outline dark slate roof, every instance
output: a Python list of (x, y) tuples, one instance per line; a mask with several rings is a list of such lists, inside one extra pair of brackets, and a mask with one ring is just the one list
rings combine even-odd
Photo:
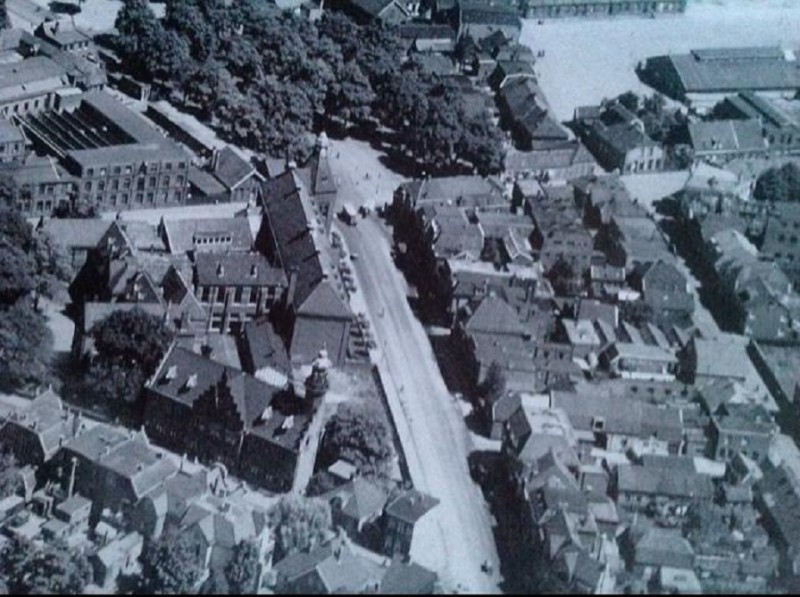
[(227, 189), (219, 180), (209, 173), (199, 169), (191, 164), (187, 176), (189, 184), (204, 196), (211, 196), (226, 194)]
[[(82, 99), (83, 103), (104, 119), (119, 128), (132, 138), (136, 143), (149, 143), (166, 144), (167, 140), (147, 119), (127, 107), (121, 102), (105, 91), (92, 91), (85, 94)], [(110, 148), (103, 148), (103, 152)], [(98, 125), (103, 124), (98, 121)]]
[(385, 510), (386, 514), (412, 524), (415, 523), (432, 509), (439, 504), (439, 500), (416, 490), (408, 490), (400, 495), (387, 506)]
[(251, 373), (268, 366), (287, 373), (291, 370), (290, 362), (286, 348), (282, 340), (268, 320), (246, 322), (244, 326), (243, 347), (246, 357), (242, 362), (247, 362), (249, 367), (253, 367)]
[(399, 33), (402, 38), (413, 39), (437, 40), (444, 39), (455, 41), (456, 34), (450, 25), (433, 23), (415, 23), (404, 23), (399, 26)]
[(765, 48), (738, 48), (707, 50), (695, 50), (688, 54), (672, 55), (660, 59), (668, 61), (678, 76), (685, 92), (737, 92), (743, 90), (795, 89), (800, 87), (800, 70), (795, 62), (785, 60), (782, 49), (776, 47)]
[(384, 576), (377, 594), (399, 594), (414, 595), (433, 594), (435, 586), (438, 580), (438, 574), (414, 562), (403, 562), (400, 558), (395, 558)]
[(791, 468), (785, 464), (778, 467), (767, 464), (764, 467), (764, 476), (758, 485), (758, 490), (761, 495), (764, 506), (774, 523), (777, 531), (783, 541), (796, 550), (800, 547), (800, 483)]
[(177, 472), (177, 467), (168, 459), (162, 458), (142, 435), (99, 424), (66, 444), (67, 449), (129, 481), (137, 495), (141, 496), (163, 483)]
[(149, 390), (175, 401), (192, 406), (197, 399), (226, 378), (231, 393), (243, 426), (247, 429), (252, 427), (270, 404), (277, 390), (271, 386), (241, 371), (197, 354), (185, 348), (173, 345), (148, 386)]
[(521, 29), (522, 23), (516, 12), (512, 9), (499, 6), (493, 7), (482, 5), (472, 5), (461, 2), (461, 20), (465, 24), (512, 26)]
[(365, 13), (374, 17), (378, 17), (386, 8), (395, 3), (395, 0), (349, 0), (353, 5), (358, 7)]
[(227, 189), (231, 190), (251, 175), (258, 175), (254, 167), (229, 146), (227, 146), (217, 152), (213, 172), (216, 177)]
[(319, 239), (315, 238), (316, 221), (307, 191), (292, 170), (288, 170), (277, 177), (265, 183), (263, 193), (266, 213), (271, 231), (278, 247), (279, 256), (287, 276), (294, 272), (297, 276), (296, 285), (292, 299), (295, 305), (302, 305), (316, 287), (324, 278), (324, 268), (319, 256)]
[(259, 253), (201, 253), (195, 255), (197, 284), (201, 286), (286, 286), (287, 282), (285, 274), (281, 269), (273, 267), (265, 257)]
[(329, 282), (323, 281), (315, 287), (300, 306), (297, 313), (304, 315), (343, 319), (350, 319), (351, 312)]

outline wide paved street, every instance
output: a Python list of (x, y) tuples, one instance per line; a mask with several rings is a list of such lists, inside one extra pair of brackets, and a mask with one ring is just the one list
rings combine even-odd
[(469, 474), (467, 460), (470, 449), (470, 440), (458, 403), (448, 392), (422, 325), (417, 321), (407, 302), (404, 283), (390, 256), (389, 238), (376, 219), (359, 220), (357, 228), (340, 226), (349, 249), (360, 256), (352, 263), (373, 322), (376, 338), (383, 352), (381, 367), (390, 379), (387, 390), (392, 411), (415, 486), (439, 499), (441, 503), (433, 512), (438, 523), (438, 537), (429, 537), (431, 547), (423, 563), (440, 571), (446, 588), (472, 592), (498, 592), (498, 577), (491, 578), (481, 571), (481, 563), (488, 559), (497, 575), (499, 566), (488, 509), (478, 486), (473, 483)]

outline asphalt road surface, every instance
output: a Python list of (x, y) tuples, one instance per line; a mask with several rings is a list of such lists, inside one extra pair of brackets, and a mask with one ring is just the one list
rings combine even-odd
[[(350, 252), (359, 254), (353, 266), (374, 326), (376, 339), (384, 354), (380, 365), (391, 380), (387, 393), (395, 402), (392, 412), (415, 487), (439, 499), (441, 503), (429, 514), (436, 516), (436, 525), (431, 537), (426, 537), (430, 548), (420, 563), (433, 566), (440, 574), (446, 589), (464, 592), (485, 592), (498, 593), (499, 565), (488, 508), (479, 489), (469, 475), (467, 457), (471, 449), (468, 432), (457, 402), (448, 392), (422, 325), (415, 317), (407, 301), (404, 282), (390, 256), (390, 242), (387, 234), (376, 219), (360, 219), (357, 227), (339, 226)], [(481, 570), (482, 563), (488, 560), (493, 570), (492, 576)]]

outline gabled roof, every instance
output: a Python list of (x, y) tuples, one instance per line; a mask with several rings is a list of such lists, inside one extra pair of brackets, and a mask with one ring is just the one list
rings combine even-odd
[(243, 337), (243, 351), (247, 357), (243, 356), (243, 363), (247, 363), (246, 368), (252, 365), (253, 371), (248, 371), (252, 374), (265, 367), (271, 367), (277, 370), (288, 374), (291, 368), (290, 361), (283, 341), (275, 331), (272, 325), (267, 319), (259, 321), (252, 321), (245, 323)]
[(620, 493), (631, 493), (682, 499), (711, 499), (714, 495), (714, 487), (710, 477), (695, 472), (693, 468), (677, 466), (671, 466), (665, 463), (659, 466), (619, 465), (618, 470), (617, 486)]
[(191, 406), (199, 399), (221, 385), (227, 386), (243, 428), (247, 430), (254, 427), (277, 393), (277, 389), (241, 371), (197, 354), (185, 348), (173, 345), (147, 387), (152, 392), (181, 403)]
[(666, 529), (653, 526), (636, 542), (634, 558), (637, 564), (684, 569), (691, 569), (694, 561), (694, 552), (689, 541), (682, 537), (680, 531), (676, 529)]
[(254, 167), (233, 149), (228, 145), (216, 153), (213, 171), (214, 176), (229, 190), (232, 190), (251, 176), (255, 176), (263, 180), (263, 177), (256, 171)]
[(286, 286), (287, 282), (285, 274), (281, 269), (273, 267), (261, 253), (208, 253), (202, 252), (195, 255), (196, 267), (196, 280), (198, 286)]
[(487, 333), (517, 335), (522, 335), (523, 330), (522, 325), (517, 314), (509, 304), (497, 296), (488, 296), (481, 303), (465, 325), (466, 331), (474, 333)]
[(51, 236), (54, 242), (68, 249), (88, 249), (96, 247), (113, 223), (106, 220), (98, 219), (71, 218), (67, 219), (50, 218), (45, 220), (41, 225), (42, 229)]
[(317, 225), (308, 191), (299, 179), (294, 171), (288, 170), (277, 177), (265, 183), (263, 191), (265, 212), (272, 235), (276, 243), (280, 260), (288, 278), (294, 273), (297, 277), (294, 295), (291, 299), (295, 305), (302, 305), (326, 274), (320, 255), (322, 249), (321, 239), (317, 237)]
[(414, 562), (404, 562), (398, 558), (394, 558), (382, 580), (378, 593), (386, 595), (391, 594), (421, 595), (434, 593), (435, 587), (438, 580), (438, 574)]
[(351, 319), (351, 312), (329, 282), (324, 280), (316, 286), (307, 297), (298, 309), (298, 314), (328, 318), (347, 319)]
[(252, 248), (253, 239), (248, 219), (244, 217), (236, 217), (232, 218), (218, 218), (172, 219), (162, 219), (161, 226), (164, 232), (169, 252), (174, 253), (186, 253), (196, 249), (198, 240), (223, 236), (230, 236), (231, 242), (225, 246), (225, 250), (242, 251), (248, 251)]
[(390, 504), (386, 506), (385, 513), (392, 517), (400, 519), (411, 524), (414, 524), (432, 509), (439, 504), (439, 500), (433, 497), (416, 490), (408, 490), (403, 493), (393, 500)]
[(341, 499), (340, 511), (346, 516), (359, 521), (369, 520), (380, 515), (388, 499), (387, 494), (378, 486), (365, 480), (359, 476), (351, 481), (333, 490), (324, 497), (330, 501), (336, 497)]
[(692, 146), (697, 153), (714, 152), (756, 151), (767, 149), (767, 142), (763, 135), (761, 123), (757, 119), (743, 120), (730, 120), (709, 121), (689, 123), (688, 128)]

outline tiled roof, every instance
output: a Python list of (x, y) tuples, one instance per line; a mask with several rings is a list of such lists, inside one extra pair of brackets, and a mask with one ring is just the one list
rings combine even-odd
[(189, 184), (196, 189), (200, 193), (205, 196), (211, 196), (226, 194), (226, 187), (216, 178), (211, 174), (192, 165), (190, 165), (187, 176)]
[(287, 277), (294, 272), (297, 276), (293, 300), (296, 305), (302, 305), (319, 283), (323, 280), (325, 272), (324, 265), (320, 258), (321, 239), (317, 238), (316, 221), (307, 190), (292, 170), (288, 170), (277, 177), (265, 183), (263, 193), (266, 213), (271, 231), (277, 245), (280, 258)]
[(252, 427), (270, 404), (278, 390), (238, 370), (197, 354), (185, 348), (174, 346), (169, 352), (148, 386), (149, 390), (175, 401), (192, 406), (201, 397), (220, 384), (225, 378), (244, 428)]
[(635, 544), (635, 560), (637, 564), (683, 569), (692, 569), (694, 561), (694, 553), (690, 543), (682, 537), (680, 531), (676, 529), (665, 529), (657, 527), (651, 527)]
[(67, 86), (66, 70), (51, 59), (43, 56), (34, 56), (19, 62), (0, 65), (0, 101), (10, 101), (16, 98), (31, 96), (52, 91)]
[(692, 146), (697, 153), (711, 152), (750, 151), (765, 150), (769, 147), (762, 131), (762, 124), (757, 119), (743, 120), (721, 120), (689, 123), (688, 128)]
[(383, 595), (394, 594), (420, 595), (433, 594), (438, 577), (436, 573), (413, 562), (403, 562), (400, 558), (395, 558), (383, 578), (378, 593)]
[(108, 220), (75, 218), (65, 219), (51, 218), (44, 221), (42, 227), (56, 243), (66, 248), (94, 248), (105, 235), (111, 225)]
[(243, 359), (253, 367), (252, 373), (268, 366), (286, 373), (290, 371), (290, 361), (283, 341), (274, 330), (272, 323), (266, 320), (246, 322), (244, 326), (243, 347), (247, 357)]
[(711, 499), (714, 495), (714, 485), (708, 476), (697, 473), (691, 468), (671, 465), (657, 466), (619, 465), (618, 470), (617, 486), (619, 492), (641, 494), (671, 498)]
[(400, 495), (387, 505), (385, 511), (387, 515), (400, 519), (412, 524), (415, 523), (432, 509), (439, 504), (439, 500), (433, 497), (416, 490), (408, 490)]
[(712, 56), (708, 51), (696, 50), (689, 54), (671, 55), (660, 59), (668, 61), (677, 74), (686, 93), (719, 92), (737, 92), (742, 90), (763, 91), (774, 89), (797, 89), (800, 85), (800, 70), (795, 62), (786, 60), (781, 49), (776, 47), (760, 48), (727, 49), (725, 59), (718, 55)]
[(234, 150), (229, 145), (218, 151), (215, 157), (213, 172), (214, 176), (228, 189), (231, 190), (252, 175), (258, 175), (253, 166)]
[(657, 435), (659, 439), (676, 443), (681, 440), (683, 429), (679, 411), (675, 409), (665, 409), (626, 397), (602, 395), (590, 388), (586, 393), (560, 392), (552, 392), (552, 407), (565, 410), (573, 428), (577, 430), (594, 430), (594, 421), (599, 418), (604, 419), (604, 428), (606, 432), (645, 438)]
[(286, 286), (287, 282), (285, 274), (281, 269), (273, 267), (265, 257), (259, 253), (206, 253), (202, 252), (195, 255), (196, 267), (196, 278), (198, 286)]
[(329, 282), (324, 280), (315, 287), (300, 306), (297, 312), (303, 315), (342, 319), (349, 319), (351, 316), (351, 312)]
[(164, 219), (162, 224), (168, 244), (168, 248), (171, 253), (186, 253), (195, 249), (195, 238), (227, 235), (231, 236), (231, 243), (224, 246), (227, 250), (242, 251), (248, 251), (252, 248), (253, 239), (248, 219), (244, 217), (235, 217), (233, 218), (206, 218), (171, 220)]
[(342, 501), (340, 508), (345, 515), (359, 521), (366, 520), (378, 516), (382, 511), (388, 499), (387, 495), (380, 487), (361, 478), (357, 477), (351, 481), (335, 489), (325, 496), (329, 501), (338, 496)]
[(468, 332), (475, 333), (490, 333), (499, 334), (522, 335), (522, 325), (517, 314), (511, 306), (503, 300), (495, 296), (488, 296), (481, 303), (470, 318), (465, 327)]

